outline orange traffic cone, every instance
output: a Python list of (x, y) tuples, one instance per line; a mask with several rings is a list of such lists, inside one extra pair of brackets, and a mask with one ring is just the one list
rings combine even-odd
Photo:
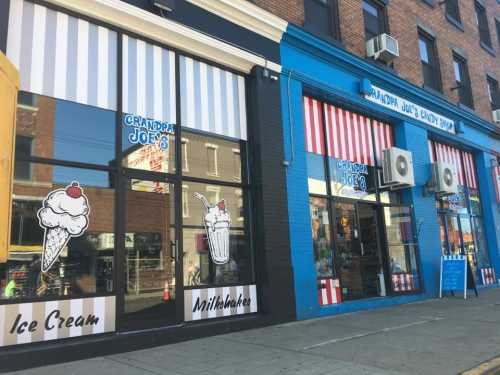
[(166, 281), (164, 286), (163, 297), (163, 301), (167, 302), (168, 301), (170, 300), (170, 296), (169, 285), (168, 281)]

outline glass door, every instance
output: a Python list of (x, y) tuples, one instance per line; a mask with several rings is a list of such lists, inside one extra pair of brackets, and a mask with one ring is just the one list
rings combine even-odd
[(339, 271), (343, 300), (357, 299), (385, 295), (385, 285), (383, 273), (383, 265), (380, 254), (380, 242), (376, 209), (375, 205), (360, 203), (351, 203), (335, 202), (335, 230), (336, 264)]
[(182, 319), (182, 311), (180, 307), (182, 303), (179, 279), (180, 275), (179, 259), (180, 255), (177, 240), (175, 185), (166, 181), (156, 180), (145, 180), (141, 178), (128, 178), (124, 196), (124, 246), (123, 285), (124, 296), (123, 303), (123, 317), (122, 322), (124, 329), (139, 329), (164, 326), (178, 322)]
[(366, 297), (381, 296), (385, 296), (386, 294), (383, 267), (383, 263), (381, 259), (379, 231), (379, 226), (377, 216), (376, 206), (370, 204), (358, 203), (358, 211), (360, 234), (361, 261), (360, 262), (364, 293)]

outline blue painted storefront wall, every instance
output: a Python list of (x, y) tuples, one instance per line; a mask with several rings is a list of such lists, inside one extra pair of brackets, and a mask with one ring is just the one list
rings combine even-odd
[[(281, 87), (285, 153), (289, 166), (287, 170), (287, 184), (291, 248), (295, 285), (297, 317), (301, 319), (403, 303), (437, 296), (439, 283), (440, 246), (438, 221), (434, 197), (423, 197), (422, 187), (430, 178), (430, 160), (427, 141), (429, 137), (455, 145), (473, 152), (475, 156), (482, 200), (486, 234), (492, 263), (500, 276), (500, 211), (495, 202), (495, 192), (491, 175), (490, 162), (494, 152), (500, 153), (500, 136), (493, 137), (495, 127), (472, 114), (399, 78), (393, 74), (345, 51), (310, 35), (291, 24), (283, 37), (281, 45), (281, 62), (282, 66)], [(404, 202), (414, 205), (416, 223), (420, 229), (418, 239), (422, 277), (424, 284), (423, 292), (417, 295), (375, 298), (320, 307), (318, 299), (311, 235), (302, 103), (302, 96), (305, 92), (389, 122), (394, 126), (396, 146), (410, 150), (413, 154), (416, 186), (403, 192)], [(463, 134), (452, 135), (417, 122), (365, 100), (359, 93), (359, 84), (364, 77), (379, 87), (452, 119), (464, 123)]]

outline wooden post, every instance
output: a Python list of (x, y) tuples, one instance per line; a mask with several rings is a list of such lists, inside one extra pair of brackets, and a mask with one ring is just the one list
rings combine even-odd
[(19, 89), (19, 74), (16, 69), (3, 53), (0, 52), (0, 158), (0, 263), (6, 263), (9, 255), (11, 224), (14, 163), (16, 117), (17, 97), (17, 93)]

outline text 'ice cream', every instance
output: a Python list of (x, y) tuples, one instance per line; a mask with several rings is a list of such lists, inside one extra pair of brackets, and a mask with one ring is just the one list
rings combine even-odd
[(204, 218), (204, 223), (208, 239), (211, 256), (214, 263), (219, 264), (226, 264), (229, 260), (229, 230), (231, 222), (230, 215), (226, 208), (224, 199), (215, 205), (210, 205), (206, 198), (201, 193), (195, 193), (194, 196), (202, 201), (206, 211)]
[(49, 193), (43, 202), (43, 207), (37, 212), (40, 226), (45, 229), (42, 258), (42, 263), (41, 270), (45, 273), (50, 269), (68, 242), (71, 237), (77, 237), (82, 235), (88, 227), (89, 219), (88, 220), (89, 208), (88, 200), (78, 182), (73, 182), (65, 188), (55, 190)]

